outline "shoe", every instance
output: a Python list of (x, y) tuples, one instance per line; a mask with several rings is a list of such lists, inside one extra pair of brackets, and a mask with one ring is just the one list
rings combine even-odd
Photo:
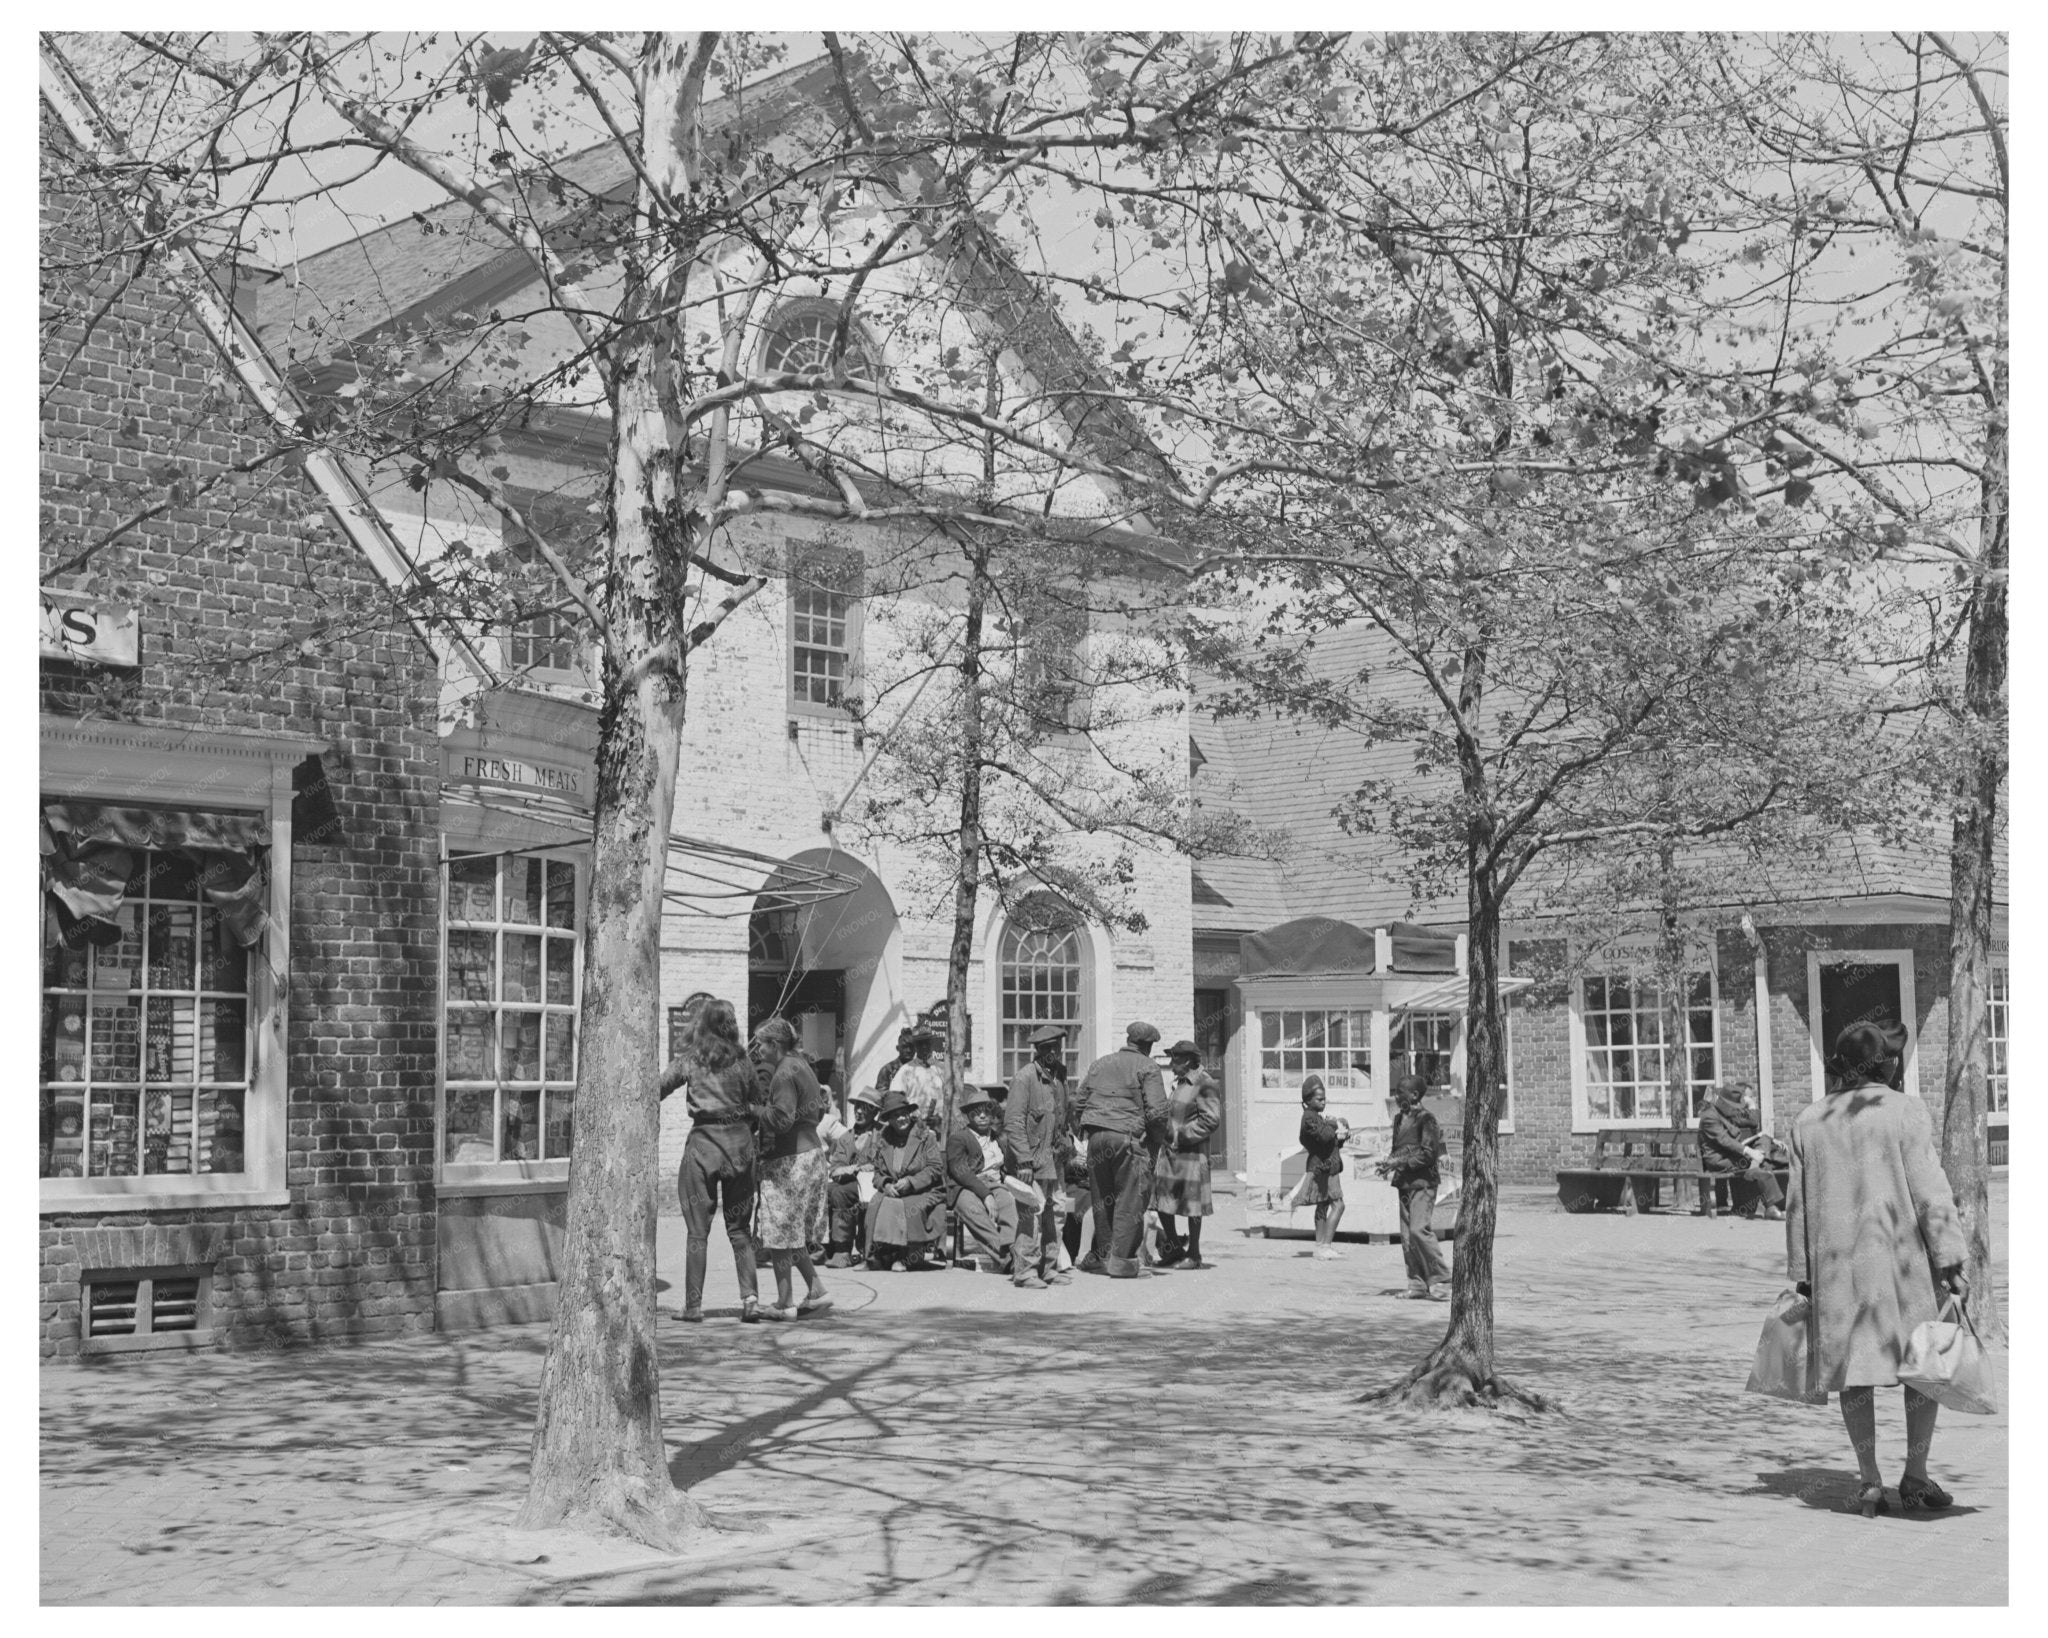
[(1316, 1260), (1339, 1260), (1341, 1255), (1334, 1247), (1323, 1247), (1315, 1250), (1311, 1256)]
[(1938, 1511), (1954, 1505), (1954, 1497), (1930, 1479), (1906, 1475), (1901, 1478), (1898, 1488), (1902, 1509)]
[(1424, 1286), (1423, 1299), (1433, 1302), (1443, 1302), (1448, 1300), (1449, 1294), (1447, 1290), (1440, 1290), (1434, 1284)]
[(1186, 1258), (1175, 1265), (1176, 1271), (1212, 1271), (1216, 1266), (1213, 1262), (1191, 1257)]
[(854, 1259), (849, 1253), (839, 1252), (826, 1259), (823, 1266), (834, 1269), (847, 1269), (854, 1266)]
[(1882, 1483), (1862, 1485), (1858, 1491), (1857, 1502), (1862, 1516), (1867, 1519), (1881, 1513), (1888, 1514), (1890, 1510)]
[(680, 1314), (680, 1319), (686, 1322), (701, 1323), (704, 1317), (701, 1306), (686, 1306)]
[(761, 1316), (758, 1299), (743, 1299), (740, 1321), (744, 1324), (754, 1324), (759, 1323)]
[(1145, 1267), (1136, 1259), (1124, 1259), (1111, 1257), (1106, 1264), (1106, 1271), (1109, 1277), (1121, 1279), (1134, 1279), (1154, 1276), (1154, 1271)]
[(1071, 1285), (1073, 1277), (1071, 1271), (1065, 1270), (1056, 1270), (1044, 1276), (1044, 1281), (1047, 1285), (1056, 1286)]
[(1045, 1289), (1047, 1282), (1034, 1273), (1028, 1271), (1013, 1278), (1013, 1285), (1020, 1289)]
[(1075, 1265), (1079, 1273), (1094, 1275), (1106, 1273), (1104, 1260), (1092, 1252)]
[(1782, 1209), (1777, 1207), (1769, 1207), (1763, 1209), (1760, 1215), (1765, 1221), (1784, 1221), (1784, 1213)]
[(1412, 1300), (1427, 1300), (1431, 1294), (1427, 1282), (1418, 1280), (1410, 1280), (1407, 1285), (1405, 1293), (1406, 1298)]
[(830, 1295), (821, 1294), (813, 1297), (808, 1297), (799, 1304), (796, 1311), (801, 1316), (809, 1316), (826, 1312), (834, 1306), (834, 1300)]

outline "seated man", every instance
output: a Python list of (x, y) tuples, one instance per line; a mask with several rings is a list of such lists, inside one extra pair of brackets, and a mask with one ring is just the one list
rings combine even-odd
[(1000, 1114), (994, 1102), (980, 1088), (970, 1087), (962, 1095), (958, 1107), (965, 1124), (956, 1128), (948, 1138), (946, 1152), (948, 1202), (975, 1241), (1020, 1288), (1044, 1289), (1046, 1283), (1034, 1270), (1029, 1259), (1016, 1259), (1013, 1251), (1020, 1242), (1029, 1247), (1037, 1244), (1037, 1207), (1012, 1190), (1004, 1180), (1006, 1173), (1015, 1177), (1028, 1170), (1000, 1135)]
[(872, 1152), (876, 1193), (867, 1208), (868, 1267), (882, 1271), (898, 1264), (913, 1269), (928, 1267), (944, 1233), (944, 1205), (939, 1192), (944, 1175), (938, 1142), (920, 1121), (915, 1104), (894, 1086), (882, 1098), (878, 1109), (879, 1133)]
[(1760, 1136), (1758, 1118), (1745, 1082), (1726, 1082), (1701, 1108), (1698, 1127), (1702, 1170), (1727, 1180), (1732, 1206), (1746, 1216), (1761, 1212), (1766, 1219), (1782, 1219), (1782, 1193), (1775, 1173), (1764, 1164), (1770, 1140)]
[(850, 1268), (865, 1244), (865, 1215), (862, 1208), (859, 1174), (864, 1169), (871, 1169), (878, 1132), (876, 1117), (881, 1093), (857, 1092), (849, 1099), (854, 1119), (852, 1127), (842, 1130), (831, 1143), (828, 1195), (828, 1268)]

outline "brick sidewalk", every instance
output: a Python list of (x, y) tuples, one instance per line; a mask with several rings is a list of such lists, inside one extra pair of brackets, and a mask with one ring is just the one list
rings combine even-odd
[[(1440, 1334), (1444, 1309), (1399, 1301), (1399, 1249), (1350, 1245), (1339, 1264), (1313, 1263), (1300, 1242), (1241, 1239), (1228, 1202), (1210, 1234), (1216, 1272), (1015, 1293), (1004, 1280), (962, 1273), (835, 1277), (838, 1314), (791, 1328), (737, 1326), (723, 1239), (714, 1247), (707, 1324), (664, 1326), (663, 1378), (675, 1472), (723, 1525), (679, 1561), (565, 1535), (514, 1533), (544, 1327), (279, 1354), (133, 1357), (42, 1370), (42, 1599), (50, 1603), (972, 1602), (977, 1603), (2002, 1603), (2007, 1595), (2007, 1418), (1943, 1415), (1933, 1469), (1967, 1504), (1944, 1516), (1864, 1520), (1844, 1509), (1854, 1471), (1837, 1416), (1740, 1392), (1760, 1317), (1782, 1284), (1782, 1235), (1774, 1226), (1723, 1218), (1564, 1216), (1518, 1190), (1500, 1220), (1497, 1304), (1503, 1368), (1558, 1399), (1553, 1417), (1416, 1417), (1364, 1412), (1351, 1396), (1398, 1373)], [(1895, 1395), (1880, 1407), (1884, 1472), (1895, 1482), (1904, 1440)], [(661, 1224), (662, 1268), (679, 1272), (683, 1239), (672, 1219)]]

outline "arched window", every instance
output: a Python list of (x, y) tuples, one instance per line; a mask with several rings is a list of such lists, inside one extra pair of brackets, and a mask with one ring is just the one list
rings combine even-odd
[[(763, 366), (766, 373), (822, 373), (831, 367), (833, 343), (841, 312), (837, 304), (822, 300), (808, 300), (788, 305), (772, 317), (767, 326), (763, 349)], [(870, 380), (879, 379), (882, 367), (857, 322), (848, 326), (844, 355), (846, 370), (853, 377)]]
[(1006, 1082), (1033, 1059), (1030, 1036), (1046, 1024), (1059, 1025), (1068, 1032), (1067, 1058), (1070, 1065), (1086, 1063), (1091, 1033), (1084, 955), (1085, 943), (1078, 915), (1055, 895), (1038, 892), (1020, 903), (1007, 921), (1000, 942), (1000, 1073)]

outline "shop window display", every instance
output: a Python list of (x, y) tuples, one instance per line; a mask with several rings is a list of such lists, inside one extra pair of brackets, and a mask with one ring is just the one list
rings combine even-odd
[(446, 970), (444, 1160), (455, 1165), (566, 1160), (572, 1148), (577, 1007), (580, 994), (577, 944), (578, 866), (569, 860), (520, 854), (460, 857), (449, 864)]
[(203, 867), (184, 853), (135, 848), (124, 892), (92, 926), (92, 941), (45, 940), (42, 986), (40, 1176), (62, 1178), (109, 1178), (244, 1172), (243, 1130), (249, 1083), (249, 953), (203, 890)]

